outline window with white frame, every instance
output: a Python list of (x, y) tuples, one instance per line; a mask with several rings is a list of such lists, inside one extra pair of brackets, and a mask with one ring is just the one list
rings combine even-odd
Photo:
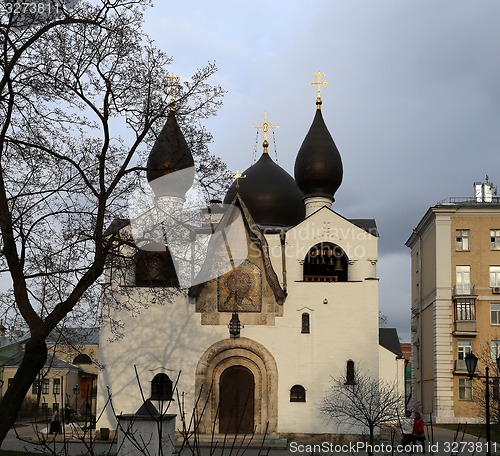
[(496, 287), (500, 286), (500, 266), (490, 266), (489, 268), (490, 282), (490, 287)]
[(58, 378), (54, 378), (53, 383), (53, 394), (58, 395), (56, 394), (60, 394), (60, 384), (61, 386), (60, 379)]
[(490, 306), (491, 324), (495, 325), (500, 324), (500, 303), (491, 303)]
[(465, 356), (470, 353), (471, 353), (472, 349), (472, 341), (470, 340), (458, 340), (458, 360), (465, 360)]
[(470, 249), (470, 230), (466, 229), (467, 230), (460, 229), (462, 230), (456, 230), (456, 251), (469, 251)]
[(490, 249), (493, 250), (500, 250), (500, 229), (491, 229), (490, 232)]
[(472, 381), (469, 379), (465, 378), (461, 378), (460, 380), (459, 378), (459, 400), (468, 401), (472, 401), (473, 397), (472, 386)]
[(42, 394), (47, 395), (45, 394), (49, 394), (49, 380), (43, 380), (42, 385)]
[(470, 265), (456, 265), (456, 294), (470, 294), (471, 286), (471, 270)]
[(457, 299), (455, 303), (455, 317), (457, 321), (476, 321), (475, 310), (475, 304), (474, 299)]
[(500, 356), (500, 340), (492, 340), (491, 343), (491, 353), (492, 361), (496, 363), (496, 359)]

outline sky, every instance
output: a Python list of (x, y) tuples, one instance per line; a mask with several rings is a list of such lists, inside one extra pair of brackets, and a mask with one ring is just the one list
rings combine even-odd
[(488, 177), (500, 186), (500, 2), (496, 0), (251, 0), (186, 0), (175, 3), (157, 0), (145, 17), (145, 29), (159, 47), (174, 58), (170, 70), (185, 79), (209, 62), (215, 62), (219, 70), (210, 82), (221, 85), (227, 92), (218, 115), (204, 123), (214, 137), (211, 152), (225, 160), (231, 170), (244, 170), (261, 154), (260, 145), (255, 152), (256, 132), (251, 126), (262, 123), (265, 111), (270, 123), (279, 125), (270, 141), (270, 155), (292, 176), (295, 157), (315, 115), (316, 89), (310, 85), (314, 72), (323, 71), (329, 84), (322, 88), (322, 114), (343, 159), (344, 179), (332, 208), (346, 218), (375, 218), (380, 232), (377, 272), (380, 279), (380, 311), (388, 317), (388, 326), (397, 328), (402, 341), (410, 342), (410, 257), (405, 242), (428, 208), (450, 196), (473, 196), (473, 183)]

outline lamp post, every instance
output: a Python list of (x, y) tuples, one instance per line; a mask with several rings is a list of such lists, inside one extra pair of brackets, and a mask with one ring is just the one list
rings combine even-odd
[[(478, 358), (471, 352), (465, 356), (465, 362), (468, 373), (471, 381), (473, 377), (484, 378), (486, 386), (485, 396), (486, 408), (485, 406), (486, 430), (487, 450), (486, 452), (487, 456), (491, 456), (491, 439), (490, 416), (490, 387), (489, 366), (485, 366), (485, 376), (476, 376), (475, 373), (478, 361)], [(496, 360), (497, 367), (500, 371), (500, 355)]]

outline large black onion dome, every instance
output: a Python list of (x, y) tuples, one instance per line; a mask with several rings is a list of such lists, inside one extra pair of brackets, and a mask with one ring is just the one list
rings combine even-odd
[(314, 119), (308, 132), (299, 150), (295, 163), (294, 171), (296, 182), (306, 197), (325, 197), (334, 199), (334, 195), (341, 183), (343, 178), (343, 169), (341, 157), (336, 145), (331, 135), (326, 126), (320, 109), (317, 109)]
[(259, 160), (253, 165), (243, 172), (244, 178), (237, 179), (230, 187), (224, 199), (224, 204), (230, 204), (238, 192), (256, 223), (261, 226), (280, 227), (287, 227), (295, 225), (305, 219), (305, 207), (303, 203), (303, 194), (292, 177), (271, 159), (268, 153), (263, 153)]
[(182, 132), (177, 122), (174, 111), (170, 111), (168, 115), (166, 123), (161, 131), (152, 148), (147, 163), (147, 178), (156, 196), (172, 196), (183, 197), (193, 184), (194, 176), (194, 160), (188, 145)]

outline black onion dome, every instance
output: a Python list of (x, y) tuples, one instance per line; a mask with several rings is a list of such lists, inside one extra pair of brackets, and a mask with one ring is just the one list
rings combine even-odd
[(343, 178), (343, 169), (341, 157), (336, 145), (331, 135), (326, 126), (320, 109), (317, 109), (314, 119), (308, 132), (299, 150), (295, 163), (294, 171), (296, 182), (306, 197), (326, 197), (334, 199), (334, 194), (340, 186)]
[[(305, 207), (303, 203), (303, 194), (292, 177), (271, 159), (268, 153), (263, 153), (257, 162), (242, 173), (245, 177), (233, 182), (224, 199), (224, 204), (230, 204), (238, 192), (256, 223), (261, 226), (280, 227), (287, 227), (295, 225), (305, 219)], [(239, 188), (235, 187), (238, 182)]]
[(188, 145), (176, 119), (175, 113), (171, 110), (168, 115), (166, 123), (161, 131), (154, 144), (149, 155), (147, 163), (147, 178), (156, 196), (174, 196), (183, 197), (193, 184), (194, 176), (194, 160)]

